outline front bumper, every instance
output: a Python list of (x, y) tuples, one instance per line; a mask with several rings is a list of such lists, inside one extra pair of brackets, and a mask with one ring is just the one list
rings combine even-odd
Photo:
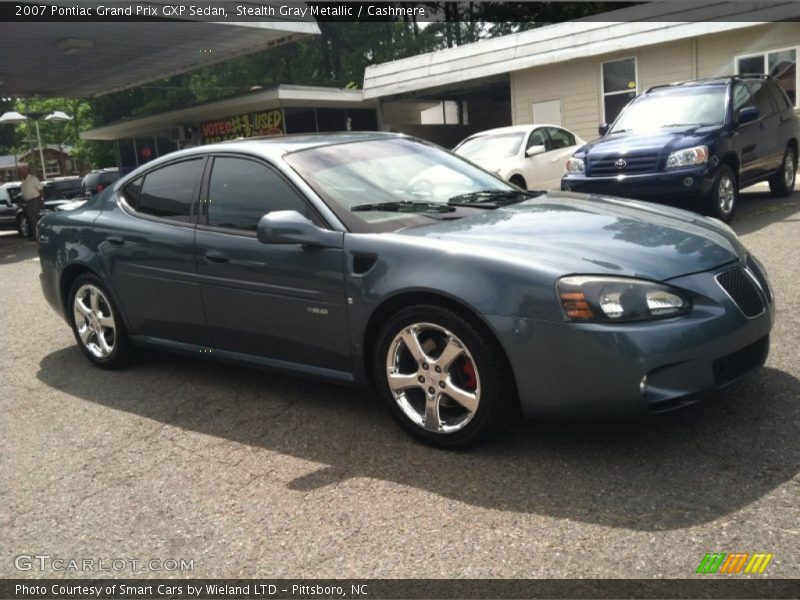
[(747, 318), (721, 288), (714, 277), (719, 271), (694, 274), (670, 280), (669, 284), (688, 291), (694, 298), (693, 311), (686, 316), (654, 321), (623, 324), (584, 324), (505, 317), (490, 318), (491, 324), (499, 335), (514, 371), (523, 412), (526, 416), (547, 419), (582, 418), (619, 418), (669, 410), (696, 401), (700, 392), (721, 388), (746, 376), (762, 365), (766, 359), (775, 311), (773, 302), (764, 298), (764, 312), (753, 318)]
[(668, 201), (696, 201), (710, 195), (716, 175), (716, 167), (704, 166), (671, 170), (667, 172), (597, 177), (584, 175), (566, 174), (561, 181), (561, 190), (566, 191), (607, 195), (645, 200)]

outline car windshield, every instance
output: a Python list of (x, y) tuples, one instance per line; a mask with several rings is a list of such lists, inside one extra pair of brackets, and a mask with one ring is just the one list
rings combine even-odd
[(722, 125), (725, 120), (725, 86), (689, 87), (691, 88), (672, 88), (641, 97), (627, 106), (612, 127), (609, 133), (619, 133), (625, 131), (649, 131), (672, 127), (706, 125)]
[(467, 139), (459, 146), (455, 150), (456, 153), (469, 159), (478, 162), (482, 160), (514, 156), (518, 153), (525, 136), (525, 132), (510, 132), (508, 133), (488, 134)]
[(409, 226), (428, 223), (437, 216), (455, 217), (453, 207), (447, 204), (451, 199), (478, 192), (492, 194), (519, 192), (516, 188), (444, 150), (423, 142), (402, 138), (391, 138), (316, 147), (288, 154), (284, 159), (331, 207), (350, 229), (365, 231), (390, 231)]

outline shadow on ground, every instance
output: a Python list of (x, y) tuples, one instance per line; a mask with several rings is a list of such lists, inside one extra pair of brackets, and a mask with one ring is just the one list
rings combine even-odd
[(740, 197), (740, 205), (731, 225), (738, 235), (743, 235), (755, 232), (779, 221), (800, 222), (800, 191), (795, 191), (790, 197), (778, 198), (772, 197), (769, 191), (761, 186), (757, 186), (748, 190), (743, 191)]
[(650, 419), (612, 423), (576, 424), (519, 423), (478, 449), (467, 452), (443, 452), (416, 443), (399, 430), (372, 393), (272, 373), (157, 354), (128, 369), (109, 373), (92, 367), (74, 346), (44, 356), (37, 376), (43, 383), (78, 398), (180, 428), (328, 465), (291, 482), (291, 490), (310, 490), (358, 476), (387, 480), (485, 508), (530, 513), (637, 530), (679, 529), (715, 519), (749, 504), (795, 476), (800, 466), (800, 439), (797, 435), (800, 381), (782, 371), (766, 368), (746, 381), (684, 410)]

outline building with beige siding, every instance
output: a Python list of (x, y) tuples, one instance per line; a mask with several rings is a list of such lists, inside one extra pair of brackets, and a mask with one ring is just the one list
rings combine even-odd
[[(662, 11), (674, 10), (674, 4), (643, 6), (605, 14), (604, 18), (561, 23), (419, 56), (368, 67), (365, 74), (364, 98), (379, 101), (384, 128), (415, 134), (449, 146), (472, 133), (497, 126), (538, 122), (562, 125), (588, 140), (596, 137), (599, 124), (612, 121), (632, 98), (653, 86), (697, 78), (748, 73), (768, 73), (777, 79), (798, 107), (798, 70), (796, 64), (800, 47), (800, 4), (720, 3), (667, 14)], [(795, 22), (772, 22), (793, 17)]]

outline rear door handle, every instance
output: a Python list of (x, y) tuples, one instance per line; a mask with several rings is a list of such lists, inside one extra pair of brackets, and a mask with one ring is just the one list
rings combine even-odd
[(215, 263), (226, 263), (230, 260), (228, 256), (222, 252), (215, 250), (209, 250), (205, 252), (205, 257), (207, 261)]
[(106, 241), (114, 245), (120, 246), (124, 244), (124, 238), (123, 238), (119, 236), (111, 236), (106, 238)]

